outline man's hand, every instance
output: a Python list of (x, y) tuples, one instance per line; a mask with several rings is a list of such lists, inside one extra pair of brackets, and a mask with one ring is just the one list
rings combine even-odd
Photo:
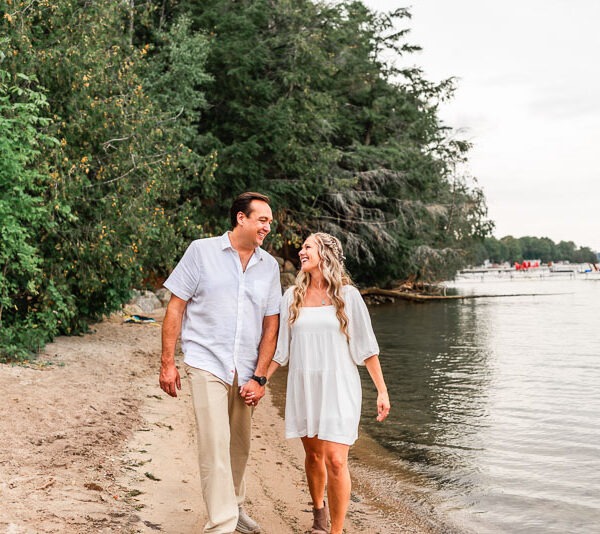
[(177, 397), (177, 390), (181, 390), (181, 381), (179, 372), (174, 363), (170, 365), (161, 365), (159, 380), (161, 389), (171, 396), (173, 397)]
[(177, 341), (179, 337), (181, 329), (183, 315), (187, 306), (187, 302), (172, 294), (169, 302), (162, 326), (162, 342), (161, 365), (159, 380), (161, 389), (173, 397), (177, 397), (177, 389), (181, 390), (180, 374), (175, 365), (175, 353)]
[(256, 406), (260, 400), (265, 394), (266, 390), (265, 386), (262, 386), (256, 381), (251, 378), (248, 382), (240, 387), (240, 394), (247, 406)]
[[(265, 376), (276, 348), (279, 323), (279, 314), (263, 317), (262, 337), (258, 349), (258, 359), (254, 373), (257, 376)], [(265, 386), (261, 386), (256, 380), (250, 379), (247, 383), (241, 386), (239, 391), (247, 406), (256, 406), (266, 392)]]

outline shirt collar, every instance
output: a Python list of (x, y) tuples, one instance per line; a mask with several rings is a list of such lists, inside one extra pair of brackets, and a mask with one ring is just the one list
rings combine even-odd
[[(221, 237), (221, 246), (222, 250), (229, 248), (232, 250), (234, 250), (229, 237), (229, 231), (226, 231)], [(256, 247), (254, 252), (257, 256), (258, 259), (262, 261), (264, 252), (260, 247)]]

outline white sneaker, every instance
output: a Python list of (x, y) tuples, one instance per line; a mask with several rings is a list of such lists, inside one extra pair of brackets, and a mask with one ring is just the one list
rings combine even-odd
[(239, 506), (239, 515), (238, 522), (236, 528), (236, 532), (244, 534), (259, 534), (261, 531), (259, 524), (247, 515), (242, 506)]

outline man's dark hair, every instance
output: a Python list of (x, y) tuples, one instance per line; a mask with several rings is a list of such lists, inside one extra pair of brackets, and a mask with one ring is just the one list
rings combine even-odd
[(258, 200), (263, 201), (269, 204), (270, 200), (268, 196), (255, 192), (244, 192), (235, 198), (230, 209), (230, 217), (232, 228), (237, 226), (237, 215), (241, 210), (248, 218), (252, 211), (250, 205), (253, 200)]

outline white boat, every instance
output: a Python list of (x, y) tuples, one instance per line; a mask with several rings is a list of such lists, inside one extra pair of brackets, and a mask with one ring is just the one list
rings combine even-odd
[(522, 267), (516, 268), (507, 264), (500, 265), (496, 266), (492, 265), (486, 265), (472, 268), (462, 269), (455, 275), (455, 280), (487, 281), (496, 280), (509, 280), (557, 278), (566, 276), (571, 278), (600, 280), (600, 264), (578, 264), (554, 263), (549, 266), (531, 263), (532, 267)]

